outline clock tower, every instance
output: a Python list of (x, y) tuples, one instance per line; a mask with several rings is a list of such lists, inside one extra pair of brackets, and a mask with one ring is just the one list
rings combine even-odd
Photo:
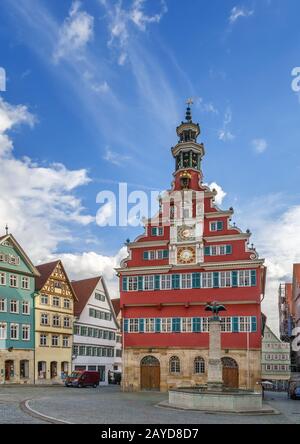
[(223, 380), (228, 387), (257, 389), (257, 383), (261, 378), (261, 302), (265, 289), (266, 269), (256, 250), (249, 242), (250, 230), (244, 232), (231, 223), (234, 209), (222, 210), (215, 203), (216, 192), (203, 184), (202, 163), (205, 153), (204, 144), (197, 142), (201, 132), (199, 124), (193, 122), (191, 108), (189, 100), (184, 121), (177, 127), (177, 143), (171, 150), (175, 163), (171, 189), (161, 196), (158, 214), (145, 221), (145, 232), (134, 241), (127, 244), (128, 256), (117, 270), (120, 282), (121, 307), (123, 323), (123, 340), (124, 350), (122, 383), (124, 390), (167, 390), (178, 386), (185, 387), (206, 384), (209, 353), (209, 318), (205, 309), (207, 303), (217, 301), (228, 309), (221, 319)]

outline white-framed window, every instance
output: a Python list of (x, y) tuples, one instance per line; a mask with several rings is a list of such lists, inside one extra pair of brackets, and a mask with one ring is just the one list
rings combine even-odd
[(175, 356), (174, 356), (170, 358), (169, 363), (169, 372), (172, 374), (179, 374), (181, 370), (180, 361), (179, 357)]
[(52, 305), (55, 307), (60, 307), (60, 298), (55, 296), (52, 298)]
[(210, 249), (210, 254), (211, 256), (215, 256), (219, 255), (218, 252), (218, 246), (211, 246)]
[(40, 334), (40, 346), (47, 346), (47, 335), (45, 334)]
[(164, 232), (164, 231), (163, 227), (153, 227), (152, 226), (151, 231), (152, 236), (157, 237), (163, 236)]
[(196, 357), (194, 361), (194, 373), (197, 374), (205, 374), (205, 360), (201, 357)]
[(202, 332), (209, 332), (209, 322), (208, 318), (202, 318)]
[(154, 333), (155, 331), (155, 319), (153, 318), (149, 318), (145, 319), (145, 332), (148, 333)]
[(144, 289), (145, 291), (150, 290), (154, 290), (154, 284), (155, 286), (154, 279), (154, 275), (150, 275), (148, 276), (144, 276)]
[(190, 274), (182, 274), (181, 277), (181, 288), (184, 289), (188, 289), (192, 288), (192, 275)]
[(27, 341), (31, 340), (30, 339), (30, 325), (22, 325), (22, 340)]
[(63, 336), (63, 347), (65, 348), (69, 347), (69, 336)]
[(18, 286), (18, 276), (13, 274), (10, 274), (9, 279), (11, 288), (12, 287), (17, 288)]
[(64, 305), (64, 309), (71, 309), (71, 300), (69, 299), (64, 299), (64, 303), (63, 303)]
[(101, 302), (105, 302), (105, 298), (106, 300), (105, 294), (99, 293), (96, 292), (95, 295), (95, 299), (101, 301)]
[(18, 340), (19, 338), (19, 324), (10, 324), (10, 339), (13, 340)]
[(29, 277), (22, 276), (21, 279), (21, 288), (24, 289), (29, 290), (30, 288), (30, 281)]
[(159, 261), (160, 260), (164, 259), (164, 250), (157, 250), (156, 253), (156, 257)]
[(70, 328), (71, 324), (71, 321), (69, 317), (64, 317), (64, 328)]
[(152, 250), (148, 252), (148, 260), (155, 260), (156, 258), (156, 252), (153, 250)]
[(7, 300), (5, 298), (1, 298), (0, 301), (0, 312), (7, 312)]
[(59, 336), (57, 335), (52, 335), (52, 346), (55, 347), (59, 346)]
[(221, 318), (221, 331), (224, 332), (231, 332), (232, 330), (232, 318), (230, 317), (225, 317)]
[(211, 272), (201, 273), (202, 283), (202, 288), (212, 288), (213, 286), (213, 281), (212, 274)]
[(44, 305), (48, 305), (49, 303), (49, 297), (46, 295), (42, 294), (40, 298), (41, 304)]
[(267, 371), (270, 371), (272, 368), (273, 367), (269, 364), (268, 363), (265, 367)]
[(7, 324), (4, 322), (0, 322), (0, 340), (6, 340), (7, 338)]
[(49, 315), (46, 313), (42, 313), (41, 316), (41, 325), (49, 325)]
[(172, 332), (172, 318), (162, 318), (161, 321), (161, 332), (164, 333), (168, 333)]
[(192, 332), (192, 318), (182, 318), (181, 321), (181, 332), (185, 333), (189, 333)]
[(0, 275), (0, 285), (5, 286), (6, 284), (6, 274), (5, 272), (1, 272)]
[(131, 276), (129, 277), (128, 278), (128, 291), (137, 291), (138, 289), (138, 278), (135, 276)]
[(251, 271), (249, 270), (241, 270), (238, 272), (239, 286), (242, 287), (250, 287), (251, 285)]
[(230, 287), (232, 286), (231, 277), (231, 272), (229, 271), (224, 271), (226, 272), (221, 272), (219, 273), (220, 279), (220, 287), (225, 288)]
[(60, 320), (60, 316), (56, 315), (54, 315), (52, 319), (52, 325), (55, 327), (60, 327), (61, 323)]
[(227, 255), (227, 245), (220, 245), (219, 248), (219, 255)]
[(223, 229), (223, 222), (219, 221), (212, 221), (214, 222), (210, 222), (210, 230), (211, 232), (222, 231)]
[(19, 301), (15, 300), (11, 300), (10, 303), (10, 312), (13, 313), (19, 313)]
[(251, 332), (251, 318), (249, 317), (239, 317), (239, 331), (242, 332)]
[(139, 319), (129, 319), (129, 332), (132, 333), (138, 333), (139, 331)]
[(22, 314), (25, 315), (30, 315), (30, 303), (27, 301), (22, 301)]
[(169, 274), (167, 275), (161, 275), (161, 290), (170, 290), (172, 288), (172, 284), (171, 275)]

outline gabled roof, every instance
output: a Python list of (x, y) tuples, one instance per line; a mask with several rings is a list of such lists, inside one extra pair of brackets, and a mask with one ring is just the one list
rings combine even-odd
[(36, 267), (40, 273), (40, 277), (36, 279), (36, 290), (38, 291), (42, 289), (53, 272), (56, 267), (59, 263), (60, 261), (58, 260), (53, 262), (40, 265)]
[(40, 275), (39, 272), (27, 255), (23, 249), (20, 245), (16, 240), (12, 234), (6, 234), (8, 235), (1, 236), (0, 239), (0, 244), (5, 241), (8, 240), (10, 240), (14, 246), (19, 252), (22, 257), (30, 269), (33, 275), (37, 277), (41, 276)]
[(66, 272), (62, 262), (60, 261), (62, 260), (57, 260), (55, 261), (50, 263), (42, 264), (36, 267), (40, 273), (40, 277), (36, 280), (36, 290), (39, 291), (43, 288), (47, 281), (50, 277), (57, 266), (60, 265), (66, 277), (67, 282), (69, 285), (71, 291), (74, 298), (74, 302), (78, 301), (77, 300), (77, 297), (72, 285)]
[(120, 312), (120, 300), (119, 298), (117, 299), (113, 299), (111, 300), (116, 316), (117, 318)]
[(91, 295), (102, 278), (98, 276), (98, 277), (87, 279), (76, 281), (72, 281), (72, 285), (77, 297), (77, 301), (75, 302), (74, 313), (76, 316), (80, 316), (80, 315), (88, 301)]

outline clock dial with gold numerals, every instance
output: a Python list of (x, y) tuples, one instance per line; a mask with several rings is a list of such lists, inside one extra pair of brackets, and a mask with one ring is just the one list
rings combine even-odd
[(177, 249), (177, 259), (178, 263), (183, 264), (191, 264), (196, 262), (196, 255), (195, 248), (193, 247), (182, 247)]
[(177, 228), (177, 233), (178, 241), (191, 241), (195, 240), (195, 228), (194, 226), (190, 226), (184, 225)]

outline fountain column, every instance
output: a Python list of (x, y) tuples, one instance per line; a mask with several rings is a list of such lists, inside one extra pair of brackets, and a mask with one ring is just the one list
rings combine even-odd
[(222, 355), (221, 350), (221, 322), (219, 316), (215, 316), (210, 319), (209, 324), (209, 351), (208, 372), (208, 376), (207, 385), (209, 390), (222, 391), (223, 386), (222, 363), (221, 359)]

